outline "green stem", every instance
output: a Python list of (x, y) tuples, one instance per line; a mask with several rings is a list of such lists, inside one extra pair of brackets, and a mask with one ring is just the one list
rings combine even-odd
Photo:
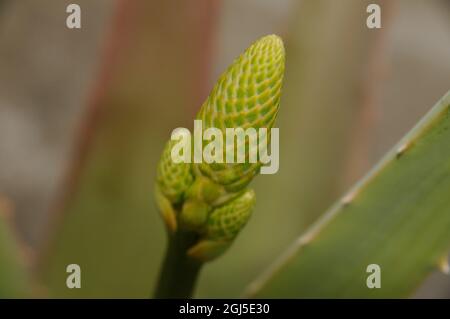
[(189, 258), (186, 253), (188, 248), (198, 241), (198, 235), (191, 232), (184, 232), (179, 230), (173, 234), (169, 234), (168, 239), (168, 245), (165, 258), (161, 270), (159, 280), (154, 293), (154, 298), (190, 298), (194, 291), (197, 278), (203, 263)]

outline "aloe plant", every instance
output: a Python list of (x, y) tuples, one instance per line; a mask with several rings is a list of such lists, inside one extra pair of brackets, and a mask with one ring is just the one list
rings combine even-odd
[[(347, 297), (405, 297), (410, 295), (430, 271), (439, 268), (448, 273), (447, 253), (450, 247), (450, 146), (450, 92), (448, 92), (426, 116), (376, 166), (306, 232), (301, 236), (248, 289), (247, 295), (262, 297), (324, 297), (328, 298)], [(366, 286), (367, 268), (368, 264), (378, 264), (381, 269), (381, 289), (370, 289)]]
[[(81, 154), (81, 164), (73, 175), (73, 184), (63, 205), (64, 217), (46, 254), (41, 254), (40, 273), (51, 297), (147, 297), (156, 276), (164, 233), (152, 211), (149, 193), (154, 190), (155, 199), (166, 226), (168, 245), (155, 293), (155, 297), (187, 297), (192, 295), (199, 274), (204, 264), (224, 254), (233, 244), (251, 216), (257, 196), (248, 185), (258, 173), (261, 164), (175, 164), (169, 157), (175, 142), (167, 142), (160, 157), (162, 145), (161, 132), (168, 131), (184, 121), (193, 97), (202, 93), (196, 91), (203, 83), (195, 74), (203, 68), (206, 55), (200, 30), (210, 30), (190, 21), (189, 3), (174, 11), (171, 2), (164, 3), (161, 15), (161, 4), (143, 3), (129, 5), (134, 13), (141, 12), (123, 34), (136, 34), (139, 41), (110, 47), (121, 51), (105, 68), (112, 72), (109, 83), (101, 83), (93, 118), (102, 118), (81, 145), (89, 145)], [(303, 235), (265, 272), (248, 288), (247, 295), (262, 297), (387, 297), (408, 296), (430, 270), (438, 267), (449, 270), (445, 260), (449, 239), (444, 229), (448, 226), (448, 151), (446, 147), (449, 99), (448, 94), (438, 107), (365, 178)], [(288, 239), (285, 225), (299, 228), (313, 220), (333, 199), (340, 188), (339, 180), (347, 162), (354, 124), (360, 122), (358, 115), (361, 104), (361, 75), (372, 47), (375, 32), (360, 27), (362, 14), (369, 1), (339, 5), (331, 1), (307, 1), (300, 11), (302, 19), (295, 19), (298, 24), (290, 29), (289, 54), (293, 57), (289, 69), (287, 100), (291, 110), (282, 115), (293, 119), (278, 119), (283, 132), (295, 133), (296, 138), (283, 144), (289, 159), (281, 167), (293, 178), (279, 177), (278, 184), (261, 179), (261, 186), (278, 190), (269, 197), (255, 185), (258, 194), (259, 213), (268, 212), (277, 218), (266, 219), (266, 225), (276, 222)], [(239, 57), (221, 77), (196, 116), (210, 127), (271, 127), (277, 116), (284, 65), (284, 51), (281, 39), (271, 35), (258, 41)], [(248, 254), (247, 260), (239, 260), (237, 249), (212, 267), (202, 277), (205, 288), (199, 295), (235, 296), (236, 290), (258, 264), (264, 264), (281, 245), (254, 235), (254, 241), (240, 247), (244, 255), (250, 246), (258, 254)], [(83, 268), (83, 288), (69, 290), (65, 284), (67, 263), (78, 262)], [(371, 263), (380, 264), (382, 271), (382, 288), (371, 290), (365, 286), (366, 266)], [(234, 276), (234, 283), (214, 282), (211, 278), (230, 266), (246, 268)], [(3, 246), (0, 237), (0, 267), (3, 260), (12, 261), (10, 245)], [(296, 209), (281, 217), (278, 210), (287, 199)], [(157, 50), (150, 38), (159, 37), (165, 34)], [(16, 284), (6, 271), (0, 281)], [(352, 38), (342, 37), (348, 29), (356, 30)], [(192, 29), (187, 33), (179, 34), (179, 26)], [(340, 42), (337, 49), (329, 50), (337, 38)], [(271, 230), (254, 224), (264, 234)], [(239, 238), (242, 242), (252, 235), (247, 228), (246, 238)], [(160, 112), (159, 106), (167, 107), (166, 112)], [(149, 19), (147, 13), (158, 12)]]
[[(262, 162), (250, 163), (248, 160), (251, 147), (246, 148), (246, 163), (206, 163), (194, 164), (173, 162), (171, 155), (175, 142), (171, 140), (167, 144), (159, 164), (155, 197), (169, 233), (169, 242), (168, 251), (161, 272), (160, 280), (156, 289), (155, 296), (160, 298), (169, 297), (186, 297), (191, 295), (200, 269), (203, 264), (221, 255), (231, 244), (249, 218), (255, 202), (255, 192), (246, 187), (259, 171)], [(271, 35), (262, 38), (249, 47), (226, 71), (220, 78), (198, 113), (197, 118), (203, 121), (205, 128), (217, 127), (226, 134), (226, 128), (272, 128), (278, 112), (284, 68), (284, 49), (282, 41), (278, 36)]]

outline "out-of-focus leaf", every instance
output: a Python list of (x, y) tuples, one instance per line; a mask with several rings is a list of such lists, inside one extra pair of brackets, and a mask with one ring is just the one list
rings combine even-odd
[(0, 197), (0, 298), (14, 298), (25, 297), (27, 292), (26, 289), (26, 276), (24, 269), (19, 260), (19, 248), (12, 235), (7, 222), (6, 223), (7, 215), (10, 213), (3, 203)]
[[(260, 297), (312, 297), (329, 298), (352, 297), (364, 298), (373, 297), (405, 297), (410, 295), (431, 270), (443, 265), (450, 246), (450, 100), (450, 91), (418, 124), (414, 129), (401, 140), (369, 174), (353, 187), (347, 195), (339, 201), (314, 225), (289, 248), (250, 288), (250, 294)], [(370, 263), (381, 266), (381, 289), (369, 289), (365, 283), (369, 274), (365, 271)]]

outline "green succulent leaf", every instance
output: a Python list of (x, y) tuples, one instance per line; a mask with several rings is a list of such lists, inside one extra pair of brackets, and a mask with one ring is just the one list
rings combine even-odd
[(3, 200), (0, 196), (0, 298), (22, 298), (27, 296), (27, 286), (25, 270), (20, 260), (18, 251), (18, 246), (14, 239), (14, 237), (11, 233), (11, 230), (7, 221), (9, 212), (8, 213), (8, 208), (3, 205)]
[[(304, 297), (335, 298), (408, 297), (431, 271), (438, 268), (448, 271), (447, 255), (450, 245), (450, 91), (437, 104), (399, 144), (385, 156), (377, 166), (339, 201), (315, 224), (289, 247), (280, 258), (249, 287), (248, 295), (260, 297)], [(370, 289), (365, 282), (370, 274), (367, 267), (372, 264), (380, 265), (381, 287)]]

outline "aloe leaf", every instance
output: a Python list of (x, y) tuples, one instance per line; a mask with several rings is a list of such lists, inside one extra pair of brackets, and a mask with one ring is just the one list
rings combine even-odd
[[(426, 116), (359, 182), (306, 232), (293, 243), (272, 266), (251, 285), (247, 292), (250, 296), (267, 297), (317, 297), (321, 298), (350, 297), (408, 297), (433, 269), (446, 264), (442, 263), (450, 247), (450, 92), (448, 92)], [(378, 264), (381, 269), (381, 288), (369, 289), (365, 283), (369, 274), (365, 271), (369, 264)]]
[(14, 239), (8, 226), (7, 220), (9, 212), (6, 206), (2, 204), (2, 200), (0, 197), (0, 298), (12, 298), (25, 297), (26, 289), (25, 279), (26, 280), (23, 268), (20, 264), (18, 253), (18, 249), (15, 244)]

